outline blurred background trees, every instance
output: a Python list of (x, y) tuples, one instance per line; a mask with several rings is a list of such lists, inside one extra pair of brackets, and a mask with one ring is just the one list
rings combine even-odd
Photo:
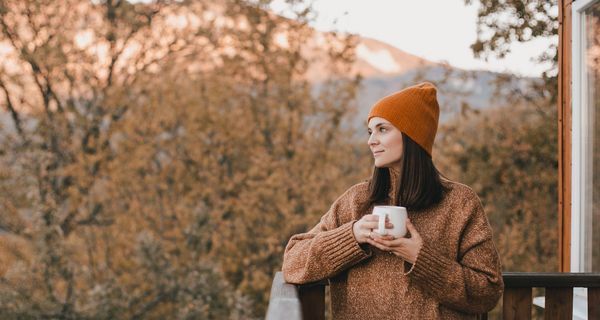
[[(545, 63), (549, 68), (540, 78), (529, 82), (525, 88), (512, 89), (507, 92), (509, 98), (503, 108), (470, 115), (456, 127), (466, 128), (449, 128), (449, 137), (443, 137), (449, 143), (444, 147), (452, 158), (462, 158), (454, 171), (467, 183), (473, 185), (482, 198), (495, 231), (505, 270), (512, 271), (558, 271), (558, 114), (557, 108), (558, 86), (557, 78), (558, 66), (558, 1), (515, 1), (465, 0), (466, 5), (478, 1), (478, 38), (471, 47), (475, 55), (484, 58), (494, 55), (501, 58), (510, 52), (510, 44), (523, 43), (546, 37), (557, 39), (545, 51), (532, 58), (532, 63)], [(493, 85), (498, 89), (506, 87), (507, 77), (498, 77)], [(465, 143), (458, 136), (466, 131), (472, 133)], [(459, 152), (470, 150), (468, 159)]]
[[(400, 90), (399, 80), (372, 77), (363, 82), (357, 67), (357, 37), (330, 33), (317, 34), (308, 24), (314, 13), (303, 1), (287, 1), (294, 18), (284, 18), (269, 11), (269, 1), (157, 1), (139, 4), (121, 0), (89, 1), (85, 0), (47, 1), (0, 0), (0, 185), (0, 313), (3, 318), (79, 318), (110, 319), (166, 318), (236, 319), (263, 318), (273, 273), (280, 268), (283, 251), (290, 235), (310, 229), (340, 193), (353, 184), (369, 177), (372, 164), (360, 118), (374, 97), (369, 88)], [(539, 79), (516, 79), (511, 75), (467, 74), (430, 64), (400, 81), (431, 80), (438, 84), (445, 114), (433, 158), (447, 177), (472, 185), (480, 195), (490, 217), (506, 271), (547, 271), (556, 269), (556, 116), (551, 85)], [(470, 81), (495, 90), (483, 100), (466, 100)]]
[(442, 158), (440, 170), (448, 176), (456, 179), (474, 188), (480, 197), (494, 231), (495, 241), (500, 252), (505, 271), (557, 271), (557, 166), (557, 132), (555, 124), (547, 121), (554, 118), (550, 113), (556, 113), (554, 108), (536, 109), (525, 103), (509, 107), (490, 109), (480, 113), (470, 113), (443, 126), (439, 140), (439, 152), (438, 157)]
[[(0, 11), (1, 42), (10, 53), (0, 75), (3, 103), (12, 120), (3, 128), (1, 193), (4, 268), (0, 284), (0, 314), (20, 318), (201, 318), (209, 319), (262, 317), (273, 271), (278, 268), (288, 235), (306, 228), (342, 187), (359, 178), (358, 163), (346, 159), (357, 152), (341, 124), (351, 108), (357, 81), (340, 79), (315, 87), (303, 78), (308, 62), (301, 53), (301, 45), (312, 35), (307, 23), (308, 8), (296, 5), (297, 19), (287, 20), (265, 10), (267, 4), (243, 1), (165, 2), (141, 4), (110, 0), (98, 2), (78, 1), (1, 1)], [(334, 78), (352, 58), (352, 38), (331, 37), (326, 71)]]

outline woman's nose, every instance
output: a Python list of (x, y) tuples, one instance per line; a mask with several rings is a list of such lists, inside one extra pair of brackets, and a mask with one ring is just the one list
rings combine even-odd
[(377, 140), (373, 134), (372, 133), (369, 137), (368, 141), (367, 141), (369, 146), (371, 145), (375, 145), (377, 142)]

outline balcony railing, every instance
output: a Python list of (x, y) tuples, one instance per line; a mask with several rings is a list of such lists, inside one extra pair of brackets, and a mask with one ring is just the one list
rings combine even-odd
[[(600, 319), (600, 273), (540, 273), (506, 272), (503, 276), (505, 287), (503, 298), (502, 319), (531, 319), (533, 298), (532, 293), (532, 288), (545, 288), (545, 304), (544, 319), (572, 319), (573, 307), (573, 288), (577, 287), (588, 288), (587, 294), (588, 304), (588, 319)], [(317, 320), (325, 319), (325, 291), (326, 281), (296, 286), (285, 282), (281, 272), (277, 272), (273, 281), (270, 300), (266, 320), (277, 320), (281, 319), (292, 320), (312, 319)], [(487, 319), (487, 314), (480, 314), (479, 319)]]

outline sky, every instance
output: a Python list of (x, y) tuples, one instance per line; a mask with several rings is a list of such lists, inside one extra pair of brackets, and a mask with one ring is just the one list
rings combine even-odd
[[(548, 69), (549, 65), (539, 65), (532, 61), (553, 42), (557, 43), (558, 38), (537, 40), (531, 43), (512, 45), (510, 54), (503, 59), (489, 58), (487, 62), (473, 56), (470, 46), (477, 38), (476, 24), (478, 4), (466, 6), (462, 0), (313, 0), (313, 7), (317, 16), (312, 24), (317, 30), (324, 31), (334, 30), (353, 33), (385, 42), (404, 51), (435, 62), (447, 62), (451, 65), (465, 69), (479, 69), (513, 73), (523, 76), (539, 76), (544, 71)], [(283, 1), (275, 1), (272, 7), (275, 12), (283, 12)]]

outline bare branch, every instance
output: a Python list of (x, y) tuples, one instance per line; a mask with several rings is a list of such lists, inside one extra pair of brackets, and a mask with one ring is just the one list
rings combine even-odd
[(173, 301), (176, 297), (178, 292), (179, 292), (179, 288), (177, 286), (167, 291), (162, 291), (153, 299), (147, 303), (138, 311), (132, 316), (132, 319), (139, 319), (143, 318), (145, 314), (153, 309), (163, 302), (169, 301)]
[(10, 94), (3, 80), (0, 77), (0, 87), (4, 93), (5, 94), (6, 106), (10, 113), (18, 133), (25, 142), (26, 138), (22, 128), (21, 121), (19, 114), (15, 108), (11, 98), (10, 99)]

